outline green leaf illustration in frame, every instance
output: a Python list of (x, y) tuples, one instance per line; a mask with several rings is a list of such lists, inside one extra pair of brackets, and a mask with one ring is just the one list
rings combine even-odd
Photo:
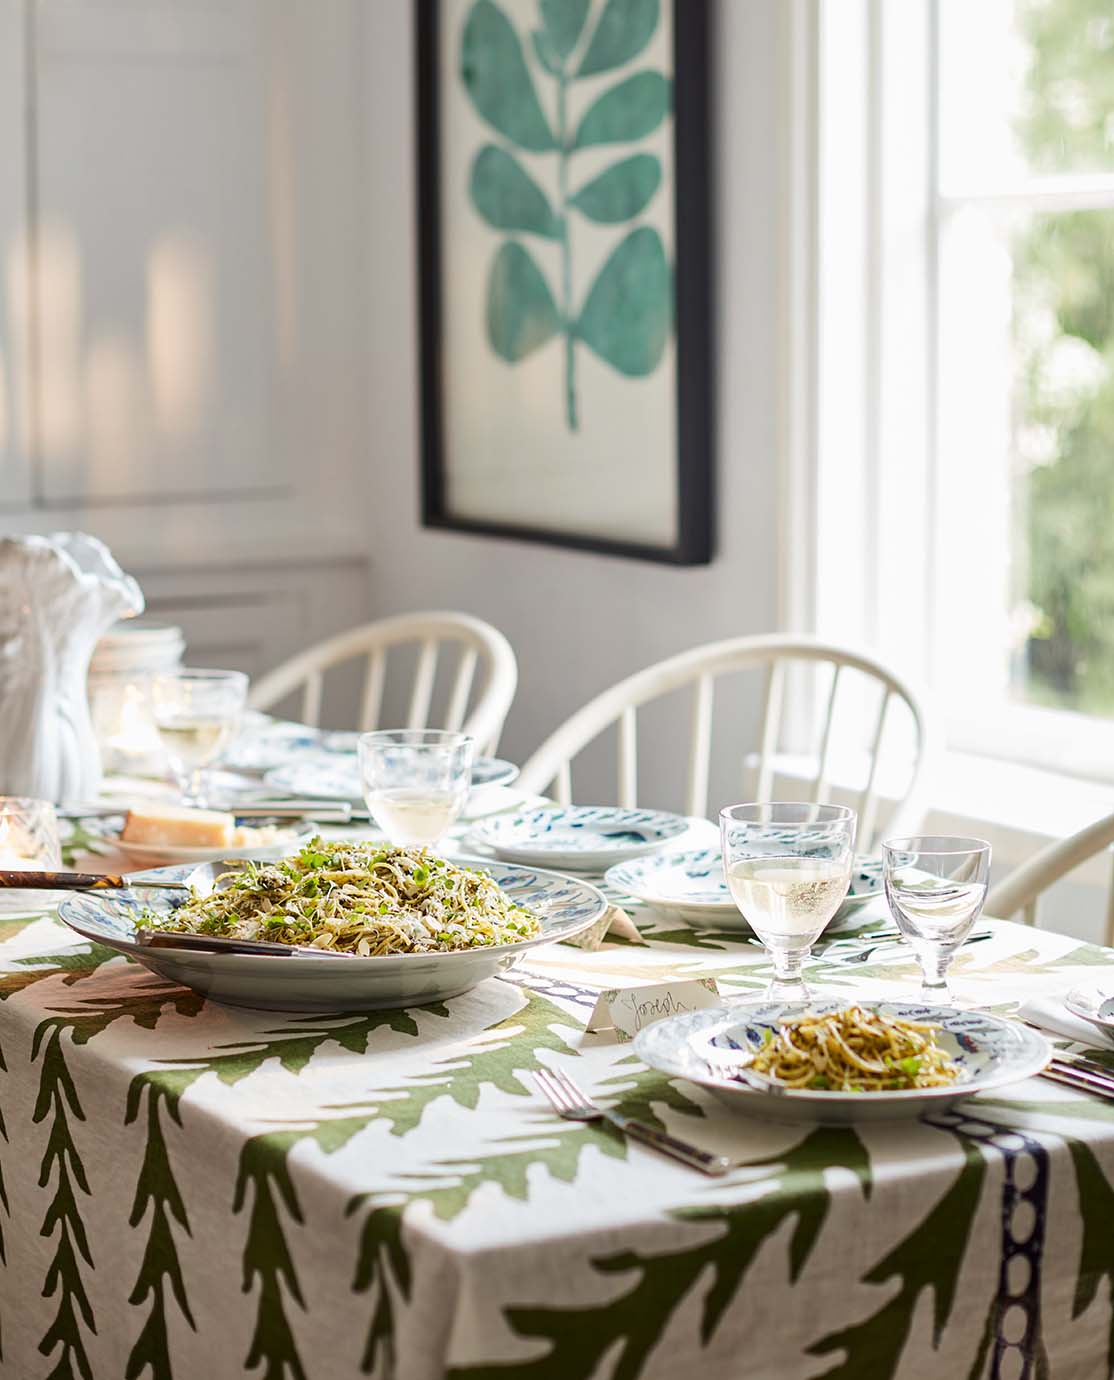
[(590, 7), (590, 0), (539, 0), (539, 9), (548, 43), (556, 57), (563, 62), (570, 54), (580, 38)]
[[(423, 522), (429, 526), (518, 535), (521, 539), (687, 564), (704, 563), (711, 555), (709, 496), (713, 371), (711, 367), (712, 261), (709, 251), (709, 129), (713, 0), (416, 0), (417, 56)], [(561, 517), (543, 498), (543, 485), (497, 502), (466, 415), (479, 406), (505, 411), (508, 433), (497, 463), (514, 464), (515, 438), (543, 442), (531, 452), (540, 468), (595, 463), (622, 476), (625, 489), (649, 464), (665, 481), (649, 510), (616, 504), (602, 514), (586, 483)], [(655, 228), (667, 253), (669, 294), (666, 344), (684, 319), (682, 349), (659, 349), (657, 309), (646, 313), (652, 337), (637, 350), (603, 343), (587, 301), (616, 285), (613, 276), (594, 282), (617, 248), (636, 228)], [(507, 309), (507, 288), (520, 278), (530, 280), (534, 306), (520, 317)], [(460, 350), (474, 358), (476, 387), (461, 392)], [(596, 458), (601, 426), (629, 442)], [(655, 427), (653, 441), (635, 439), (648, 418), (669, 415), (676, 425)], [(457, 486), (455, 477), (482, 465), (487, 478), (475, 486)], [(507, 241), (517, 242), (529, 257), (508, 258)]]
[(660, 236), (655, 229), (643, 226), (631, 232), (610, 255), (593, 283), (577, 324), (577, 336), (619, 372), (630, 377), (642, 377), (652, 372), (660, 361), (670, 332), (672, 308), (671, 275)]
[(659, 0), (609, 0), (596, 26), (586, 52), (577, 70), (576, 77), (581, 78), (611, 70), (633, 59), (647, 46), (659, 22)]
[(660, 186), (662, 176), (660, 160), (654, 155), (642, 153), (631, 156), (613, 164), (582, 187), (569, 199), (569, 203), (590, 219), (600, 224), (618, 224), (634, 218), (646, 207)]
[(668, 114), (670, 103), (670, 84), (662, 74), (654, 71), (644, 71), (633, 75), (604, 92), (586, 111), (577, 129), (573, 143), (575, 149), (638, 140), (653, 132)]
[(563, 224), (554, 214), (544, 193), (516, 159), (504, 149), (489, 144), (482, 148), (473, 163), (470, 184), (471, 199), (477, 210), (493, 228), (506, 231), (531, 232), (550, 239), (560, 239)]
[(497, 131), (524, 149), (540, 152), (553, 150), (557, 145), (544, 115), (515, 29), (503, 11), (490, 0), (476, 0), (466, 19), (461, 42), (460, 76), (477, 110)]
[[(486, 336), (496, 356), (515, 364), (559, 334), (564, 335), (565, 407), (568, 429), (579, 428), (575, 367), (576, 341), (582, 340), (627, 378), (646, 377), (661, 359), (672, 322), (672, 280), (657, 231), (632, 232), (609, 257), (578, 313), (573, 297), (573, 251), (569, 220), (572, 209), (599, 225), (630, 223), (649, 205), (662, 180), (661, 161), (648, 152), (621, 159), (570, 194), (570, 160), (579, 149), (639, 140), (656, 130), (669, 113), (671, 86), (664, 74), (647, 69), (618, 82), (593, 100), (573, 131), (567, 102), (570, 81), (622, 67), (647, 47), (660, 22), (660, 0), (608, 0), (589, 35), (575, 75), (567, 67), (583, 39), (591, 10), (589, 0), (537, 0), (541, 25), (529, 34), (538, 68), (556, 80), (556, 127), (547, 121), (514, 23), (494, 0), (475, 0), (467, 12), (461, 38), (460, 71), (464, 87), (478, 114), (522, 152), (557, 154), (557, 205), (511, 149), (486, 143), (473, 160), (469, 184), (470, 201), (484, 221), (498, 231), (557, 241), (561, 252), (559, 287), (555, 293), (530, 251), (514, 240), (500, 245), (490, 270), (486, 298)], [(610, 324), (601, 319), (604, 308), (617, 314)]]
[(531, 254), (518, 241), (506, 241), (498, 252), (492, 265), (487, 292), (487, 335), (493, 351), (509, 363), (517, 362), (544, 344), (561, 330), (561, 319), (547, 283)]

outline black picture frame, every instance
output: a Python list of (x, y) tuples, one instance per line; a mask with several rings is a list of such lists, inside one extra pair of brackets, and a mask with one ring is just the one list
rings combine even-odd
[(676, 453), (677, 541), (668, 547), (453, 515), (447, 506), (444, 462), (442, 389), (443, 341), (442, 337), (439, 115), (442, 74), (439, 70), (440, 0), (416, 0), (416, 83), (418, 146), (417, 197), (422, 496), (421, 519), (425, 527), (500, 537), (678, 565), (709, 564), (714, 554), (713, 497), (714, 388), (712, 338), (712, 215), (709, 172), (711, 161), (710, 0), (663, 0), (672, 6), (674, 54), (673, 95), (675, 263), (673, 268), (677, 419)]

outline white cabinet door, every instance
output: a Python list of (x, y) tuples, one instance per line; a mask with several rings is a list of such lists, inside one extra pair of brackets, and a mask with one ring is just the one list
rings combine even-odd
[(26, 86), (24, 57), (26, 49), (25, 12), (21, 5), (0, 4), (0, 510), (25, 507), (32, 497), (27, 405), (29, 394), (29, 262), (27, 252), (27, 197), (28, 185), (25, 133)]
[(49, 505), (155, 502), (281, 492), (287, 482), (282, 450), (273, 437), (277, 382), (272, 197), (275, 151), (269, 144), (268, 0), (206, 0), (189, 6), (173, 0), (40, 0), (34, 10), (35, 117), (32, 132), (40, 229), (37, 266), (38, 360), (37, 458), (42, 496)]

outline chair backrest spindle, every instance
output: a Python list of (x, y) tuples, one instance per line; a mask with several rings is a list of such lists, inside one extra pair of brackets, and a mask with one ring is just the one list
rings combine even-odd
[[(904, 703), (913, 727), (913, 744), (906, 788), (886, 824), (892, 834), (914, 832), (920, 825), (919, 787), (929, 747), (928, 725), (916, 696), (901, 680), (869, 654), (791, 633), (735, 638), (693, 648), (637, 672), (600, 693), (551, 733), (522, 767), (518, 784), (525, 792), (545, 793), (555, 788), (562, 804), (571, 801), (571, 761), (610, 727), (617, 726), (619, 743), (619, 797), (622, 804), (636, 804), (635, 710), (672, 692), (691, 688), (689, 755), (685, 804), (690, 813), (701, 815), (707, 812), (712, 755), (713, 700), (716, 677), (753, 670), (766, 672), (759, 733), (758, 782), (753, 791), (747, 786), (747, 799), (768, 798), (773, 789), (786, 699), (787, 664), (828, 665), (835, 667), (821, 739), (819, 767), (815, 779), (810, 768), (797, 798), (805, 797), (811, 785), (814, 800), (823, 801), (829, 794), (830, 764), (835, 751), (833, 721), (843, 668), (881, 685), (886, 695)], [(859, 835), (862, 852), (872, 848), (877, 803), (874, 790), (876, 760), (881, 744), (881, 731), (875, 733), (869, 788), (863, 800), (868, 810)]]
[(323, 690), (323, 678), (320, 671), (315, 671), (306, 677), (302, 702), (301, 716), (304, 723), (312, 727), (318, 727), (320, 720), (320, 714)]
[(829, 795), (828, 776), (835, 710), (842, 667), (838, 662), (834, 667), (834, 671), (829, 694), (818, 759), (817, 774), (813, 783), (812, 800), (816, 803), (827, 803)]
[(368, 654), (358, 722), (361, 731), (370, 731), (378, 727), (385, 678), (386, 660), (385, 653), (380, 647)]
[(462, 651), (449, 702), (445, 717), (445, 727), (452, 731), (458, 731), (464, 719), (479, 654), (474, 648), (468, 647)]
[(436, 671), (437, 653), (437, 643), (430, 638), (421, 643), (413, 684), (407, 719), (407, 727), (411, 729), (424, 729), (427, 725)]
[(781, 717), (784, 700), (784, 661), (776, 656), (769, 664), (766, 680), (759, 751), (758, 773), (754, 796), (757, 801), (769, 799), (772, 787), (775, 756), (779, 738)]
[(707, 809), (707, 799), (710, 762), (714, 688), (714, 678), (707, 673), (699, 677), (695, 685), (692, 709), (688, 787), (686, 801), (687, 814), (694, 816), (703, 816)]
[[(417, 644), (418, 652), (409, 700), (406, 726), (420, 728), (429, 725), (436, 679), (438, 650), (443, 644), (459, 648), (461, 659), (450, 693), (445, 726), (472, 734), (479, 753), (494, 753), (517, 686), (517, 664), (509, 642), (496, 628), (470, 615), (453, 612), (430, 612), (399, 615), (369, 623), (332, 636), (295, 655), (252, 685), (248, 703), (252, 709), (268, 711), (294, 693), (301, 692), (301, 716), (306, 723), (319, 727), (324, 674), (328, 669), (358, 657), (367, 659), (356, 724), (363, 731), (380, 726), (388, 652), (394, 647)], [(472, 696), (477, 670), (482, 667), (482, 686)]]
[(860, 797), (858, 808), (858, 828), (857, 837), (859, 851), (871, 851), (877, 805), (876, 778), (881, 749), (892, 692), (887, 688), (883, 694), (871, 748), (867, 780)]
[(637, 739), (636, 712), (634, 708), (629, 706), (622, 711), (619, 726), (618, 761), (618, 798), (620, 806), (624, 808), (635, 808), (637, 801)]

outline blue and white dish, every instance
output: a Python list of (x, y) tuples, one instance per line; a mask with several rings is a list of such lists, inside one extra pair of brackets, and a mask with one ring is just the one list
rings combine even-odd
[(1045, 1037), (1020, 1023), (986, 1013), (905, 1001), (861, 1000), (856, 1004), (901, 1019), (929, 1023), (939, 1026), (938, 1045), (962, 1067), (963, 1081), (938, 1087), (869, 1092), (851, 1092), (754, 1086), (730, 1074), (732, 1058), (758, 1050), (782, 1021), (808, 1011), (821, 1014), (845, 1008), (845, 997), (802, 1004), (765, 1002), (737, 1004), (691, 1012), (656, 1023), (640, 1032), (633, 1045), (636, 1056), (653, 1068), (700, 1085), (735, 1110), (770, 1120), (840, 1124), (913, 1118), (942, 1111), (963, 1098), (1015, 1083), (1040, 1073), (1050, 1060), (1052, 1049)]
[(252, 775), (259, 775), (288, 763), (292, 757), (321, 750), (319, 731), (308, 726), (288, 721), (270, 719), (265, 715), (252, 714), (246, 717), (245, 725), (222, 759), (223, 764), (227, 769)]
[[(141, 908), (172, 909), (174, 903), (164, 891), (69, 894), (58, 909), (61, 920), (82, 936), (133, 958), (168, 981), (188, 987), (215, 1001), (264, 1009), (361, 1011), (419, 1006), (451, 998), (512, 967), (525, 950), (574, 937), (592, 926), (609, 906), (599, 889), (579, 879), (483, 859), (455, 859), (488, 873), (510, 899), (532, 910), (541, 920), (540, 935), (517, 942), (461, 951), (346, 959), (324, 962), (316, 957), (208, 953), (140, 945), (134, 941)], [(136, 873), (137, 878), (185, 880), (196, 870), (191, 866), (177, 866)]]
[(494, 816), (478, 824), (472, 833), (476, 841), (492, 848), (499, 857), (510, 861), (590, 871), (601, 870), (624, 859), (633, 858), (661, 848), (687, 832), (690, 823), (682, 816), (660, 811), (589, 806), (543, 807), (517, 813)]
[[(319, 751), (312, 754), (301, 754), (298, 759), (268, 771), (264, 777), (264, 784), (276, 793), (301, 799), (345, 800), (363, 804), (363, 792), (358, 760), (355, 755)], [(515, 764), (501, 759), (479, 757), (473, 763), (471, 788), (474, 793), (492, 787), (509, 785), (517, 778), (519, 770)]]
[[(610, 888), (678, 918), (695, 927), (750, 933), (751, 928), (736, 906), (724, 876), (719, 848), (710, 848), (682, 853), (658, 854), (617, 865), (606, 872), (605, 881)], [(848, 893), (828, 928), (841, 924), (883, 890), (882, 865), (879, 860), (863, 856), (856, 859)]]
[(1068, 1011), (1105, 1033), (1108, 1038), (1114, 1038), (1114, 993), (1094, 987), (1081, 987), (1070, 990), (1064, 998), (1064, 1004)]

